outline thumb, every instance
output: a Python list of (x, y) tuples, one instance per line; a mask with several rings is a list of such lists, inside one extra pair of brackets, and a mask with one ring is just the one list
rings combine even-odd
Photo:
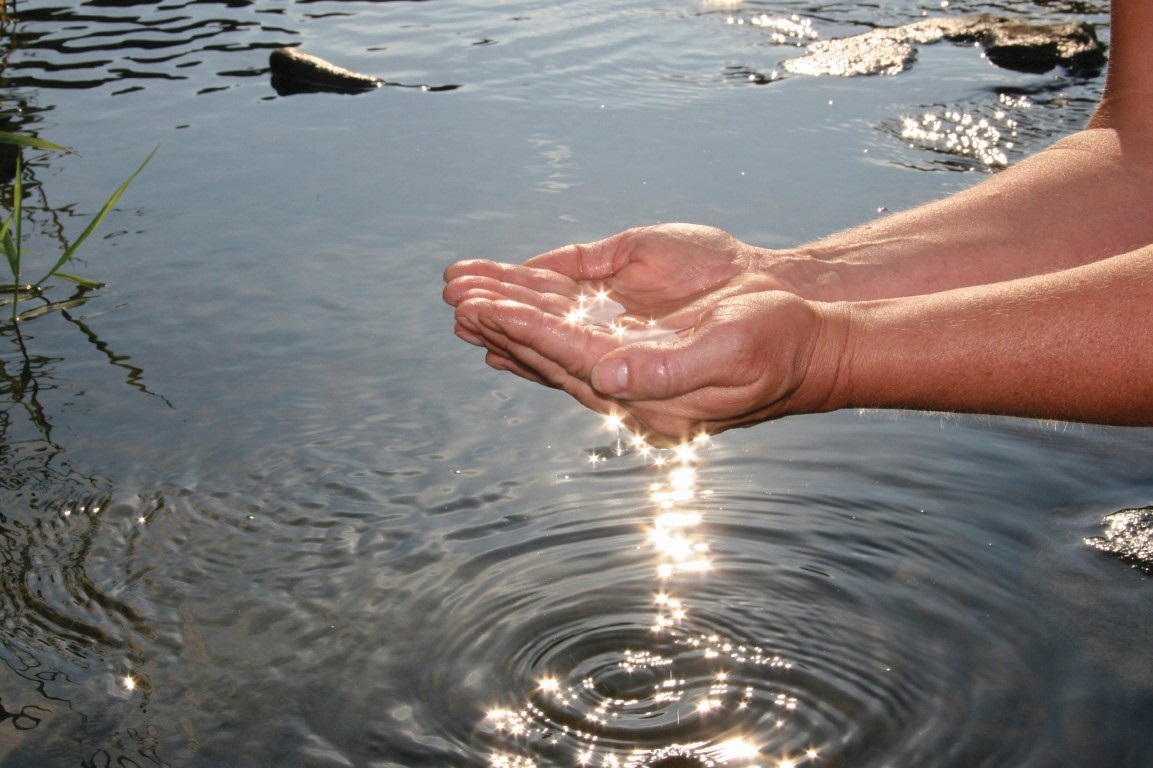
[(707, 354), (707, 346), (686, 339), (672, 342), (634, 344), (616, 349), (602, 357), (593, 367), (590, 378), (593, 388), (603, 395), (624, 400), (663, 400), (683, 395), (709, 385), (715, 380), (717, 362), (712, 355)]

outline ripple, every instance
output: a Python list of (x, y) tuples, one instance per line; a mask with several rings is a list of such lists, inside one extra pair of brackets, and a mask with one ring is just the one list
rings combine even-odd
[(269, 27), (257, 20), (222, 16), (209, 17), (184, 11), (187, 3), (148, 8), (136, 3), (132, 9), (102, 8), (87, 4), (79, 8), (61, 7), (40, 8), (20, 6), (16, 18), (14, 49), (23, 52), (6, 63), (5, 78), (9, 86), (46, 88), (89, 89), (124, 81), (161, 79), (176, 80), (189, 79), (182, 69), (203, 64), (199, 57), (203, 52), (237, 45), (219, 40), (268, 33), (267, 42), (253, 41), (247, 44), (258, 48), (275, 46), (275, 40), (295, 33)]
[(1092, 109), (1091, 99), (1079, 104), (1062, 93), (1031, 92), (1004, 90), (988, 101), (954, 105), (933, 105), (882, 123), (881, 130), (892, 135), (911, 148), (921, 150), (919, 154), (902, 160), (900, 164), (925, 170), (999, 170), (1019, 158), (1041, 149), (1058, 136), (1084, 123)]
[[(922, 513), (894, 510), (883, 501), (780, 493), (777, 502), (708, 488), (713, 450), (702, 445), (684, 455), (618, 456), (611, 450), (531, 518), (517, 521), (515, 536), (474, 539), (445, 534), (462, 543), (488, 542), (443, 582), (440, 609), (454, 616), (459, 630), (427, 651), (448, 666), (422, 676), (421, 689), (454, 691), (461, 697), (425, 725), (465, 752), (482, 751), (496, 768), (559, 766), (776, 766), (926, 763), (945, 752), (961, 756), (959, 764), (993, 755), (997, 764), (1026, 764), (1046, 738), (1045, 716), (1026, 711), (1007, 724), (1014, 738), (976, 729), (958, 743), (954, 724), (1014, 710), (1013, 702), (1059, 685), (1041, 663), (996, 627), (1016, 585), (1009, 560), (968, 549), (959, 557), (957, 531), (945, 532)], [(1026, 605), (1011, 619), (1017, 626), (1043, 633), (1044, 620)], [(933, 563), (946, 564), (957, 584), (932, 584)], [(872, 522), (853, 525), (856, 514)]]

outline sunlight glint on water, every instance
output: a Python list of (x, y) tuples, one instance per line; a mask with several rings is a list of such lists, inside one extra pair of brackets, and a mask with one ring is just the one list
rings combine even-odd
[[(547, 744), (549, 751), (570, 755), (575, 765), (611, 768), (658, 768), (662, 766), (727, 766), (751, 768), (765, 764), (789, 768), (818, 758), (819, 750), (812, 746), (799, 756), (773, 755), (771, 745), (754, 743), (742, 730), (741, 716), (756, 699), (771, 700), (777, 709), (777, 727), (786, 728), (798, 703), (796, 697), (782, 691), (756, 690), (768, 676), (756, 671), (766, 669), (787, 674), (792, 662), (758, 647), (716, 634), (696, 635), (687, 629), (692, 581), (678, 582), (678, 576), (706, 574), (711, 568), (707, 538), (697, 531), (706, 521), (702, 502), (711, 492), (697, 488), (697, 463), (710, 441), (703, 435), (671, 451), (655, 451), (641, 442), (636, 453), (664, 473), (647, 491), (653, 517), (648, 538), (658, 589), (654, 596), (650, 647), (623, 646), (607, 653), (589, 676), (575, 679), (566, 672), (541, 678), (520, 708), (491, 708), (485, 720), (508, 744), (490, 757), (491, 768), (535, 768), (538, 764), (533, 746)], [(671, 721), (682, 734), (686, 726), (700, 735), (700, 741), (663, 743), (652, 721)], [(610, 416), (604, 420), (609, 431), (620, 432), (620, 420)], [(636, 742), (645, 746), (629, 746), (630, 734), (635, 729)]]

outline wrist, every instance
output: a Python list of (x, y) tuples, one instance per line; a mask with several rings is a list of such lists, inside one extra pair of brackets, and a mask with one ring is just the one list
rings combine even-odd
[(852, 404), (851, 386), (854, 328), (854, 305), (849, 302), (825, 302), (807, 301), (817, 319), (817, 331), (804, 368), (805, 373), (801, 384), (789, 401), (788, 411), (792, 413), (822, 413), (841, 409)]
[(776, 250), (760, 249), (755, 265), (755, 271), (775, 283), (777, 289), (788, 291), (808, 300), (825, 303), (847, 301), (855, 298), (850, 291), (853, 285), (848, 276), (849, 266), (834, 249), (806, 245)]

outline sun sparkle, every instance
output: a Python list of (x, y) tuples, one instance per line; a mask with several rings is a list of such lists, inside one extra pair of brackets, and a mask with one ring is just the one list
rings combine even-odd
[(587, 322), (589, 317), (588, 311), (582, 306), (580, 306), (568, 312), (565, 317), (565, 321), (570, 324), (582, 324)]
[(696, 707), (697, 714), (706, 714), (721, 707), (720, 706), (720, 702), (712, 698), (705, 698), (698, 703)]
[(728, 740), (719, 744), (715, 751), (717, 757), (726, 762), (734, 760), (746, 760), (754, 758), (759, 754), (757, 747), (744, 738), (737, 737)]

